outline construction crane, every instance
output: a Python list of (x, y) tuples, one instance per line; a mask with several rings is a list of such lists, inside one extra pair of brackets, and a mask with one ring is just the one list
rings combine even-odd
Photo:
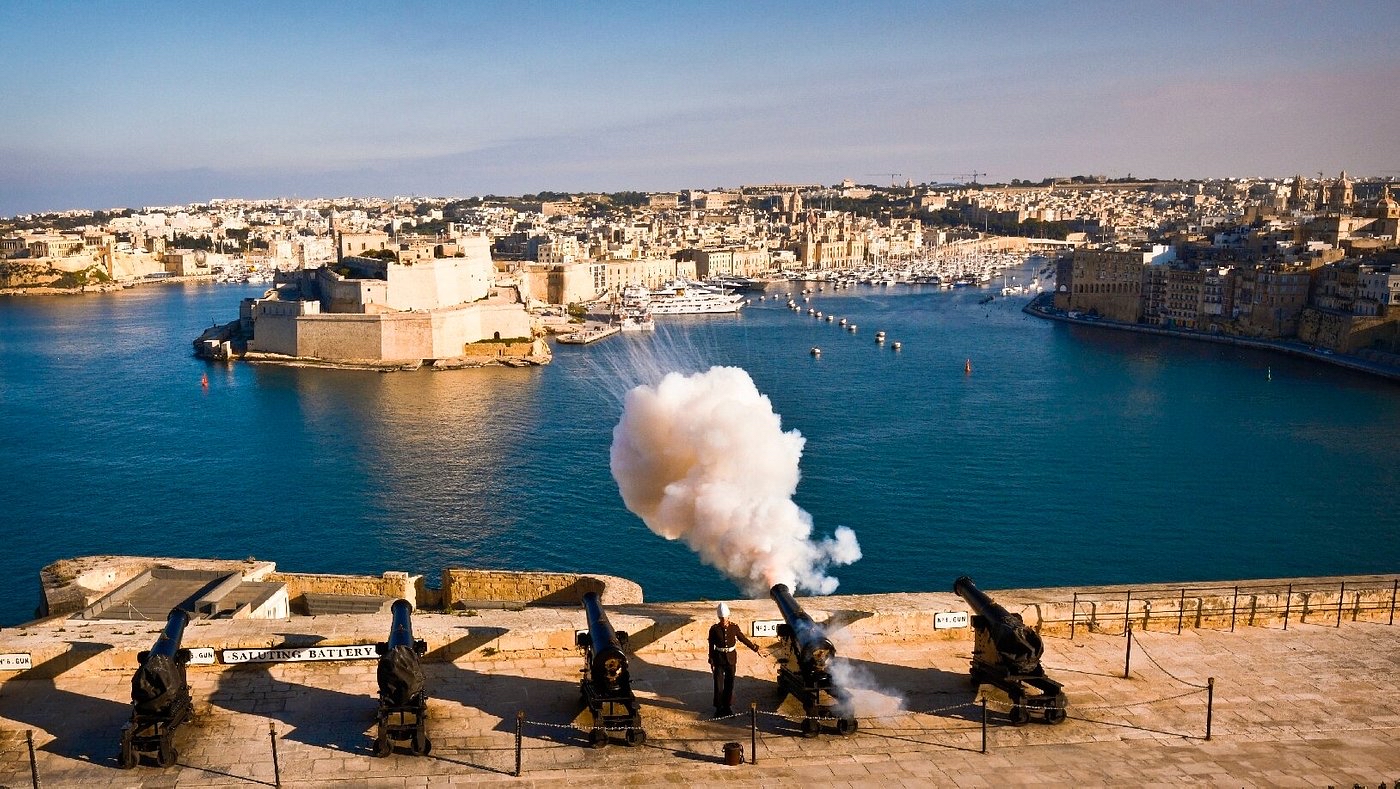
[(903, 175), (902, 173), (892, 172), (887, 172), (883, 173), (870, 173), (864, 174), (865, 177), (882, 176), (887, 176), (890, 178), (891, 188), (895, 188), (897, 185), (897, 178)]
[(976, 184), (979, 177), (987, 175), (987, 173), (974, 170), (972, 172), (942, 173), (931, 173), (930, 178), (934, 181), (941, 178), (959, 179), (969, 184)]

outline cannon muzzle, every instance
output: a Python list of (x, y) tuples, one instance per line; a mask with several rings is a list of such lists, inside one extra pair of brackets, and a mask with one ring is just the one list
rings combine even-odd
[(391, 626), (387, 641), (376, 644), (376, 650), (380, 656), (377, 671), (378, 686), (381, 703), (398, 707), (410, 705), (424, 693), (425, 678), (418, 658), (426, 652), (426, 642), (413, 639), (411, 618), (412, 606), (408, 601), (399, 598), (391, 606)]
[(615, 686), (627, 680), (627, 660), (622, 648), (626, 641), (627, 633), (615, 631), (602, 607), (601, 600), (596, 591), (583, 594), (582, 603), (586, 615), (588, 630), (587, 636), (580, 633), (578, 645), (587, 649), (590, 663), (590, 675), (596, 685), (603, 686)]
[(836, 650), (821, 628), (799, 605), (785, 584), (777, 584), (771, 588), (770, 595), (777, 605), (797, 647), (797, 655), (800, 663), (808, 669), (823, 670), (827, 663), (836, 656)]
[(421, 656), (426, 652), (426, 641), (413, 639), (411, 618), (413, 607), (407, 600), (399, 599), (394, 602), (391, 607), (391, 627), (387, 640), (376, 645), (376, 650), (381, 656), (397, 647), (408, 647), (417, 654)]

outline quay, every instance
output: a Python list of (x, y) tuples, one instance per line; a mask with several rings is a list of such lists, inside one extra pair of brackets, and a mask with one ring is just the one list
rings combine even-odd
[(1084, 326), (1092, 326), (1155, 335), (1272, 351), (1309, 359), (1400, 382), (1400, 368), (1357, 357), (1314, 348), (1298, 341), (1256, 339), (1223, 334), (1156, 327), (1081, 315), (1073, 316), (1050, 306), (1054, 294), (1046, 292), (1036, 296), (1021, 311), (1036, 317)]
[[(425, 640), (431, 755), (371, 756), (376, 687), (375, 660), (191, 664), (188, 675), (196, 712), (178, 734), (180, 758), (174, 767), (117, 769), (116, 756), (138, 651), (149, 648), (160, 621), (56, 616), (0, 632), (3, 656), (32, 655), (33, 667), (0, 674), (0, 785), (29, 786), (32, 768), (46, 786), (296, 786), (581, 785), (988, 786), (992, 785), (1184, 783), (1245, 786), (1379, 785), (1400, 779), (1400, 642), (1395, 617), (1400, 576), (1279, 579), (1206, 584), (987, 591), (1042, 634), (1045, 671), (1066, 686), (1069, 718), (1063, 724), (1012, 726), (994, 691), (979, 698), (967, 680), (973, 631), (937, 625), (968, 606), (951, 592), (801, 598), (858, 676), (856, 734), (801, 738), (794, 701), (777, 696), (772, 663), (741, 650), (735, 716), (712, 721), (704, 635), (713, 618), (713, 602), (643, 603), (638, 588), (622, 579), (478, 571), (466, 598), (435, 600), (446, 610), (414, 613), (414, 635)], [(580, 658), (573, 644), (584, 613), (569, 597), (600, 585), (614, 626), (631, 634), (627, 652), (648, 735), (645, 746), (590, 749), (578, 702)], [(258, 619), (197, 619), (188, 626), (184, 645), (190, 648), (284, 650), (372, 644), (384, 638), (389, 619), (380, 612)], [(729, 601), (741, 627), (778, 616), (771, 600)], [(404, 580), (396, 572), (380, 578), (338, 577), (342, 590)], [(264, 575), (264, 582), (282, 577), (290, 589), (309, 590), (312, 577)], [(724, 764), (725, 743), (742, 744), (744, 764)], [(527, 589), (553, 589), (534, 601)]]
[(597, 325), (557, 336), (557, 341), (561, 343), (570, 344), (586, 345), (614, 335), (620, 333), (621, 327), (613, 325)]

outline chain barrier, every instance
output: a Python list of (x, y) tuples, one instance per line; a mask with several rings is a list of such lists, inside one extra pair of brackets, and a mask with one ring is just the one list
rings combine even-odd
[[(704, 724), (716, 723), (749, 717), (748, 711), (730, 715), (669, 724), (636, 727), (623, 725), (611, 726), (589, 726), (572, 723), (563, 724), (526, 719), (525, 723), (543, 728), (584, 732), (599, 730), (611, 732), (646, 731), (672, 731)], [(982, 705), (979, 699), (926, 710), (903, 710), (894, 714), (868, 716), (858, 715), (852, 717), (864, 724), (907, 719), (911, 716), (933, 716), (952, 711), (969, 708), (978, 709)], [(1206, 686), (1183, 682), (1194, 689), (1182, 693), (1134, 702), (1094, 705), (1068, 705), (1067, 711), (1080, 712), (1097, 711), (1111, 709), (1127, 709), (1179, 699), (1200, 694), (1207, 690)], [(773, 710), (760, 710), (758, 715), (790, 722), (808, 720), (829, 720), (838, 716), (792, 715)], [(988, 707), (999, 712), (1010, 712), (1014, 705), (1007, 701), (986, 697)]]
[(1169, 677), (1178, 682), (1184, 685), (1202, 690), (1206, 689), (1207, 685), (1192, 682), (1182, 679), (1166, 669), (1147, 651), (1140, 640), (1129, 631), (1129, 638), (1136, 643), (1139, 649), (1146, 658), (1157, 668)]

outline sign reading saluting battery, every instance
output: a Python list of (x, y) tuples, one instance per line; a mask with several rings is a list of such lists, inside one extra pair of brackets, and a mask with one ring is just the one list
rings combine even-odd
[(224, 664), (267, 662), (293, 662), (377, 659), (379, 656), (373, 644), (356, 645), (300, 647), (290, 648), (228, 649), (221, 651), (221, 659)]

